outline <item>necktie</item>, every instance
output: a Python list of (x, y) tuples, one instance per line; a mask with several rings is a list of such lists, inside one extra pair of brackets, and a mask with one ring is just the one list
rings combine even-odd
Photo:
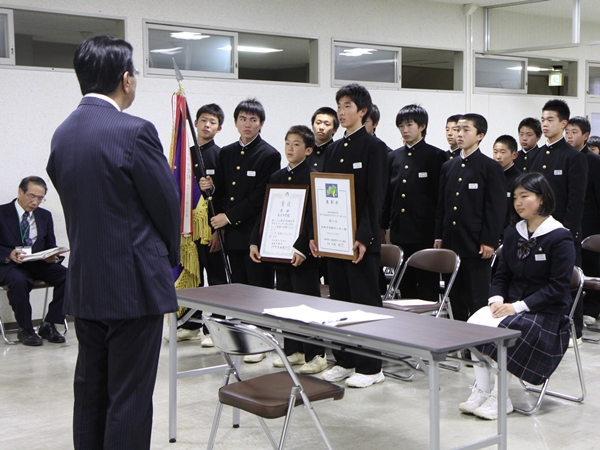
[(534, 238), (527, 240), (523, 238), (519, 238), (517, 245), (517, 255), (519, 259), (524, 259), (528, 257), (532, 250), (536, 245), (536, 238)]
[(29, 236), (29, 230), (30, 226), (28, 218), (29, 218), (30, 213), (26, 211), (24, 213), (22, 217), (21, 224), (20, 223), (21, 229), (22, 243), (26, 246), (32, 246), (32, 241), (30, 237)]

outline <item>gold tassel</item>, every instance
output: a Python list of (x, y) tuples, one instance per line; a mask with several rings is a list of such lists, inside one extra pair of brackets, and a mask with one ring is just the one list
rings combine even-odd
[(212, 231), (208, 222), (208, 202), (202, 195), (193, 213), (193, 237), (194, 241), (199, 240), (202, 245), (209, 245), (212, 235)]
[(180, 289), (197, 287), (200, 283), (201, 279), (200, 266), (198, 254), (196, 245), (192, 237), (187, 237), (181, 236), (180, 259), (182, 267), (183, 265), (183, 270), (175, 284), (176, 289)]

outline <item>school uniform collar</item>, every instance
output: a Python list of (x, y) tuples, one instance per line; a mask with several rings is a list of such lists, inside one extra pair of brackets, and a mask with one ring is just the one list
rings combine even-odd
[(247, 144), (244, 144), (241, 139), (241, 137), (238, 143), (242, 149), (250, 149), (256, 146), (262, 139), (260, 133), (252, 140), (252, 141)]
[(550, 232), (560, 228), (564, 228), (561, 222), (558, 221), (551, 216), (548, 216), (546, 220), (538, 227), (531, 237), (529, 237), (527, 226), (527, 220), (522, 220), (516, 224), (516, 229), (520, 236), (527, 240), (541, 236), (550, 233)]
[(422, 142), (425, 140), (422, 137), (421, 139), (411, 146), (407, 144), (405, 145), (407, 150), (410, 150), (416, 147)]
[(366, 129), (364, 125), (361, 126), (361, 127), (350, 134), (348, 135), (345, 133), (343, 137), (344, 142), (349, 142), (353, 139), (357, 138), (367, 133)]
[(321, 145), (315, 145), (314, 151), (320, 150), (324, 150), (325, 149), (335, 141), (332, 139), (330, 139), (330, 140)]
[(514, 161), (512, 165), (511, 163), (511, 166), (507, 167), (509, 168), (504, 169), (504, 172), (506, 172), (510, 170), (510, 169), (514, 167)]
[(289, 164), (287, 166), (287, 171), (292, 173), (296, 171), (302, 170), (306, 165), (307, 167), (306, 159), (300, 163), (292, 168), (291, 168)]
[(214, 140), (215, 139), (211, 139), (210, 141), (202, 145), (199, 145), (200, 150), (202, 151), (211, 147), (215, 145)]
[(565, 141), (565, 139), (566, 138), (562, 137), (560, 139), (552, 143), (546, 143), (546, 146), (550, 149), (554, 148), (560, 144), (562, 144), (561, 140), (562, 141)]
[(527, 154), (536, 150), (539, 148), (536, 144), (535, 146), (528, 150), (526, 150), (522, 148), (518, 151), (526, 155)]
[(481, 154), (479, 147), (476, 150), (467, 156), (464, 156), (463, 150), (461, 148), (460, 152), (460, 156), (461, 158), (464, 162), (468, 162), (471, 159)]

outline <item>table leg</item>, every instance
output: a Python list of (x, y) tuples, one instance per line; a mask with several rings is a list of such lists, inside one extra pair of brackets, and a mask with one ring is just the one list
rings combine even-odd
[(440, 446), (440, 394), (439, 392), (440, 388), (439, 381), (440, 383), (439, 370), (439, 362), (432, 357), (430, 361), (429, 370), (429, 381), (430, 419), (429, 427), (430, 431), (429, 448), (433, 450), (439, 450)]
[(169, 316), (170, 321), (169, 334), (169, 442), (176, 442), (177, 410), (177, 329), (177, 318), (176, 313), (170, 313)]
[(498, 448), (503, 450), (507, 448), (507, 397), (508, 393), (507, 378), (507, 363), (506, 359), (507, 355), (507, 348), (504, 342), (499, 342), (497, 346), (498, 368), (500, 372), (498, 378), (498, 435), (500, 436), (500, 440), (498, 444)]

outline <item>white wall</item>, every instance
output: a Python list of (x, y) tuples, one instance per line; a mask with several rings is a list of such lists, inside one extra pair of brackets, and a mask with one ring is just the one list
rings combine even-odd
[[(136, 68), (143, 69), (143, 19), (263, 33), (278, 33), (319, 38), (319, 85), (282, 85), (247, 81), (185, 80), (184, 85), (192, 111), (206, 102), (220, 103), (226, 114), (224, 129), (216, 139), (221, 146), (237, 140), (232, 115), (235, 105), (247, 96), (257, 97), (265, 106), (267, 117), (262, 137), (281, 150), (285, 131), (293, 124), (308, 124), (314, 110), (323, 105), (335, 106), (335, 88), (331, 87), (331, 39), (463, 50), (467, 48), (466, 20), (462, 6), (410, 0), (372, 0), (368, 2), (345, 0), (290, 2), (286, 0), (202, 0), (169, 2), (154, 0), (125, 2), (109, 0), (93, 4), (76, 0), (53, 0), (49, 5), (55, 12), (108, 15), (126, 18), (126, 38), (133, 44)], [(53, 131), (78, 104), (81, 98), (74, 72), (45, 69), (9, 68), (0, 66), (0, 112), (2, 155), (0, 166), (0, 201), (7, 202), (15, 197), (19, 180), (32, 173), (47, 178), (45, 168)], [(489, 154), (494, 137), (507, 132), (515, 135), (518, 122), (525, 116), (539, 116), (546, 97), (468, 94), (464, 92), (440, 92), (409, 90), (372, 89), (370, 93), (383, 114), (377, 134), (393, 148), (401, 146), (400, 136), (394, 125), (395, 114), (404, 105), (417, 101), (428, 110), (430, 118), (428, 141), (445, 149), (444, 129), (446, 116), (471, 110), (487, 117), (490, 124), (489, 133), (482, 147)], [(140, 77), (136, 101), (128, 112), (148, 119), (156, 124), (167, 155), (172, 124), (170, 100), (178, 85), (174, 79)], [(60, 202), (51, 186), (44, 207), (54, 212), (58, 244), (67, 244)], [(479, 9), (473, 16), (473, 50), (481, 51), (483, 47), (483, 14)], [(579, 75), (579, 92), (583, 93), (585, 58), (591, 58), (587, 52), (570, 49), (564, 56), (575, 57), (582, 54)], [(40, 8), (39, 2), (32, 0), (15, 0), (1, 7)], [(578, 99), (567, 99), (575, 112), (584, 113), (583, 94)]]

